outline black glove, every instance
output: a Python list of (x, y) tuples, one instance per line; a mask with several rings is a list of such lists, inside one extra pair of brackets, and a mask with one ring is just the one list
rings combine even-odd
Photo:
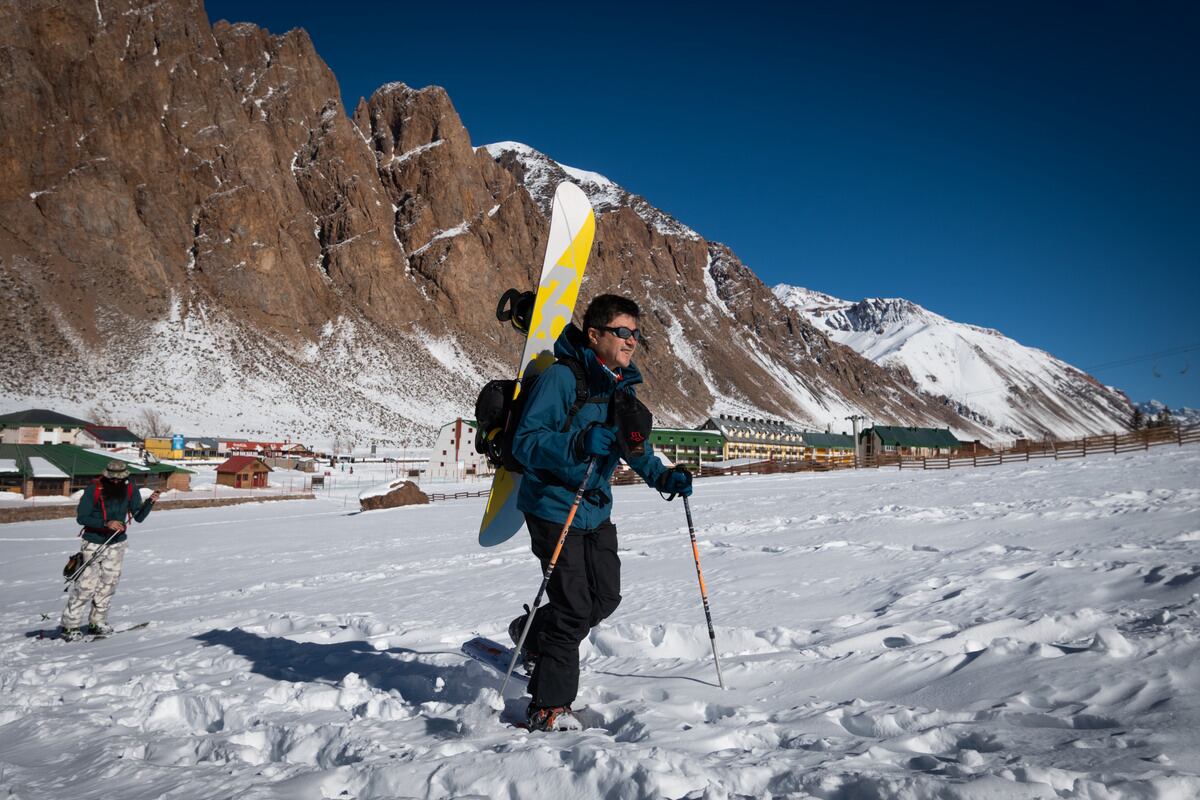
[(633, 395), (632, 391), (617, 391), (612, 400), (614, 416), (619, 432), (618, 447), (622, 456), (627, 462), (645, 455), (652, 431), (653, 417), (650, 411)]
[(656, 482), (658, 490), (671, 496), (667, 499), (673, 499), (674, 495), (680, 495), (684, 497), (690, 497), (692, 493), (692, 475), (686, 468), (677, 467), (662, 473)]
[(598, 423), (594, 423), (580, 434), (576, 441), (576, 453), (580, 460), (605, 457), (612, 451), (616, 438), (614, 432), (609, 428)]

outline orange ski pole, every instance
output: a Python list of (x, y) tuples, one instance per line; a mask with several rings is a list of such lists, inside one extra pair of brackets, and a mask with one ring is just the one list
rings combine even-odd
[(688, 498), (684, 495), (683, 499), (697, 575), (713, 653), (720, 688), (725, 689), (721, 667), (715, 641), (715, 635), (706, 588), (702, 573), (696, 535)]

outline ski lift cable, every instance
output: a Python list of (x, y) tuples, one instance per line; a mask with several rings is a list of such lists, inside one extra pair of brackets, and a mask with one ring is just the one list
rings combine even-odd
[(1135, 356), (1085, 367), (1085, 371), (1093, 371), (1101, 369), (1123, 366), (1185, 353), (1200, 350), (1200, 343), (1177, 347), (1162, 351)]
[[(1150, 353), (1095, 365), (1082, 368), (1082, 371), (1089, 373), (1103, 369), (1134, 364), (1174, 355), (1200, 350), (1200, 343), (1196, 343), (1153, 353)], [(1001, 384), (995, 386), (963, 393), (955, 396), (959, 398), (972, 397), (1007, 390), (1012, 387), (1007, 384)]]

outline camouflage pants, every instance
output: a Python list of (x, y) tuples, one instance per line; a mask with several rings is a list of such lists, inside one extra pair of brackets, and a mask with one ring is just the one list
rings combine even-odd
[[(77, 628), (81, 625), (84, 611), (90, 602), (92, 606), (88, 623), (101, 626), (106, 623), (110, 604), (121, 574), (124, 556), (127, 549), (127, 540), (108, 546), (72, 585), (68, 601), (61, 619), (61, 625), (65, 628)], [(81, 549), (85, 564), (103, 545), (85, 541)]]

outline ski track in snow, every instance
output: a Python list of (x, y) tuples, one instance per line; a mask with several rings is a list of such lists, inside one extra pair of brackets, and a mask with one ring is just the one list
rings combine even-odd
[(640, 486), (615, 489), (624, 574), (623, 605), (584, 642), (580, 701), (603, 719), (603, 729), (550, 735), (511, 730), (496, 715), (524, 710), (514, 689), (501, 701), (498, 675), (457, 652), (473, 631), (503, 641), (508, 621), (535, 592), (539, 576), (523, 535), (488, 551), (474, 544), (481, 499), (357, 515), (323, 500), (156, 513), (135, 528), (111, 618), (118, 628), (148, 619), (150, 627), (88, 644), (36, 640), (26, 634), (56, 621), (64, 599), (54, 575), (75, 544), (69, 520), (7, 525), (0, 576), (0, 791), (13, 798), (591, 797), (1042, 798), (1200, 797), (1200, 479), (1200, 447), (953, 472), (871, 472), (706, 479), (698, 483), (693, 506), (728, 691), (717, 688), (682, 508)]

